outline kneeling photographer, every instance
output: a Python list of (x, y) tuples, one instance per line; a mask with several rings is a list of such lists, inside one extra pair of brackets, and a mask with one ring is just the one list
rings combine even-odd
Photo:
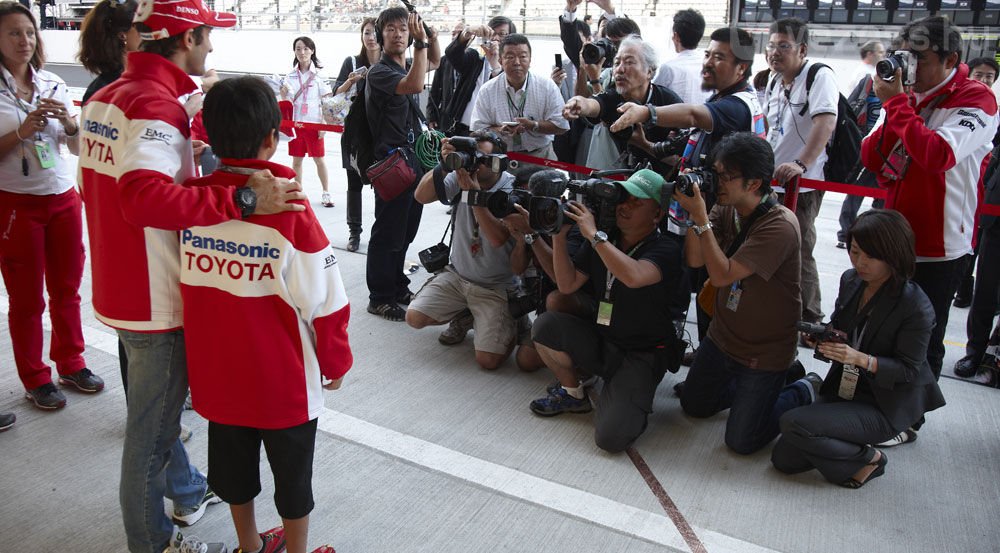
[(513, 278), (510, 260), (513, 244), (508, 231), (485, 207), (485, 201), (491, 193), (512, 191), (514, 178), (507, 170), (506, 150), (502, 140), (493, 131), (479, 131), (468, 137), (445, 138), (442, 150), (442, 163), (423, 176), (414, 193), (415, 199), (422, 204), (440, 201), (445, 204), (455, 204), (452, 215), (453, 230), (450, 252), (450, 263), (428, 280), (409, 305), (405, 322), (415, 329), (444, 324), (460, 316), (455, 325), (462, 327), (462, 338), (470, 325), (475, 331), (474, 344), (477, 362), (483, 369), (494, 370), (510, 355), (515, 337), (515, 325), (508, 308), (507, 290)]
[(595, 319), (583, 319), (567, 313), (548, 311), (535, 320), (532, 336), (539, 354), (558, 379), (560, 384), (548, 387), (547, 396), (531, 402), (530, 409), (538, 415), (551, 416), (563, 413), (585, 413), (593, 410), (580, 379), (598, 375), (605, 381), (597, 407), (595, 443), (609, 452), (622, 452), (645, 430), (656, 388), (667, 370), (677, 371), (682, 347), (672, 324), (684, 308), (680, 244), (659, 234), (657, 227), (662, 215), (664, 179), (653, 171), (641, 170), (616, 186), (627, 191), (627, 196), (615, 209), (615, 226), (609, 233), (599, 230), (593, 214), (583, 204), (573, 201), (560, 208), (568, 219), (576, 222), (582, 235), (589, 240), (572, 259), (567, 250), (568, 223), (554, 230), (552, 262), (559, 293), (572, 294), (587, 285), (599, 301)]

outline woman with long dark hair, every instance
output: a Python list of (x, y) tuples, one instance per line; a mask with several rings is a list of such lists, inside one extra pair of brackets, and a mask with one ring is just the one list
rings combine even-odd
[(819, 342), (816, 351), (834, 362), (815, 403), (785, 412), (780, 421), (781, 435), (772, 452), (772, 463), (781, 472), (796, 473), (816, 468), (828, 481), (850, 488), (858, 488), (885, 473), (887, 455), (869, 444), (879, 444), (903, 432), (913, 432), (910, 428), (928, 412), (944, 405), (944, 400), (927, 360), (926, 352), (934, 322), (934, 312), (928, 299), (919, 286), (910, 280), (915, 270), (914, 236), (910, 225), (900, 213), (892, 210), (873, 209), (859, 216), (847, 235), (847, 244), (853, 268), (843, 273), (831, 325), (841, 337)]
[(44, 289), (48, 290), (52, 335), (49, 356), (56, 365), (60, 383), (92, 394), (105, 388), (102, 380), (86, 368), (78, 291), (82, 280), (85, 254), (82, 239), (82, 205), (71, 166), (60, 156), (59, 147), (66, 144), (72, 153), (77, 153), (79, 128), (63, 79), (43, 69), (45, 56), (34, 15), (18, 2), (0, 1), (0, 58), (3, 80), (0, 90), (0, 267), (9, 297), (9, 329), (18, 373), (26, 391), (25, 396), (41, 409), (59, 409), (66, 405), (66, 397), (52, 384), (51, 369), (42, 359), (42, 317), (45, 307)]
[(98, 90), (118, 79), (124, 70), (127, 52), (137, 51), (140, 41), (138, 33), (133, 27), (132, 22), (137, 6), (136, 0), (101, 0), (89, 11), (83, 20), (80, 36), (80, 50), (77, 57), (86, 69), (97, 76), (89, 85), (83, 97), (84, 104)]
[[(381, 48), (375, 38), (375, 19), (368, 17), (363, 20), (361, 27), (361, 50), (358, 55), (348, 56), (344, 61), (336, 82), (336, 94), (348, 94), (353, 98), (363, 97), (364, 78), (368, 69), (381, 58)], [(362, 231), (362, 192), (364, 184), (360, 176), (351, 166), (349, 160), (349, 149), (343, 141), (347, 135), (346, 131), (342, 137), (342, 163), (347, 175), (347, 223), (349, 228), (348, 251), (354, 252), (358, 250)]]

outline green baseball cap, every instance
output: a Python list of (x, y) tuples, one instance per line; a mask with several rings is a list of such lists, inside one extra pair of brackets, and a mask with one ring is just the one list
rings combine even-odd
[(634, 197), (642, 199), (651, 199), (657, 202), (662, 208), (662, 189), (665, 184), (664, 178), (653, 170), (647, 169), (642, 169), (631, 175), (626, 181), (622, 182), (623, 187)]

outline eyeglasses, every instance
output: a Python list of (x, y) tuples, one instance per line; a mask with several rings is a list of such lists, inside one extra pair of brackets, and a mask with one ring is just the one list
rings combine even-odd
[(734, 174), (719, 172), (717, 172), (718, 179), (719, 183), (723, 184), (727, 184), (735, 180), (744, 178), (742, 174)]
[(787, 42), (776, 43), (768, 43), (765, 47), (766, 51), (772, 52), (778, 50), (784, 53), (790, 51), (795, 48), (796, 44)]

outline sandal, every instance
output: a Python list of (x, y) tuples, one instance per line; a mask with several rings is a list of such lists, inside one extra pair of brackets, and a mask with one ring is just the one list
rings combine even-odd
[(405, 311), (397, 303), (378, 303), (370, 302), (367, 307), (367, 311), (372, 314), (376, 315), (386, 320), (396, 322), (400, 322), (405, 320)]
[(867, 463), (865, 466), (872, 466), (876, 467), (868, 476), (864, 481), (860, 481), (856, 480), (852, 477), (840, 483), (840, 486), (852, 489), (857, 489), (862, 487), (873, 479), (883, 475), (887, 464), (887, 457), (884, 452), (880, 452), (880, 458), (876, 461)]

